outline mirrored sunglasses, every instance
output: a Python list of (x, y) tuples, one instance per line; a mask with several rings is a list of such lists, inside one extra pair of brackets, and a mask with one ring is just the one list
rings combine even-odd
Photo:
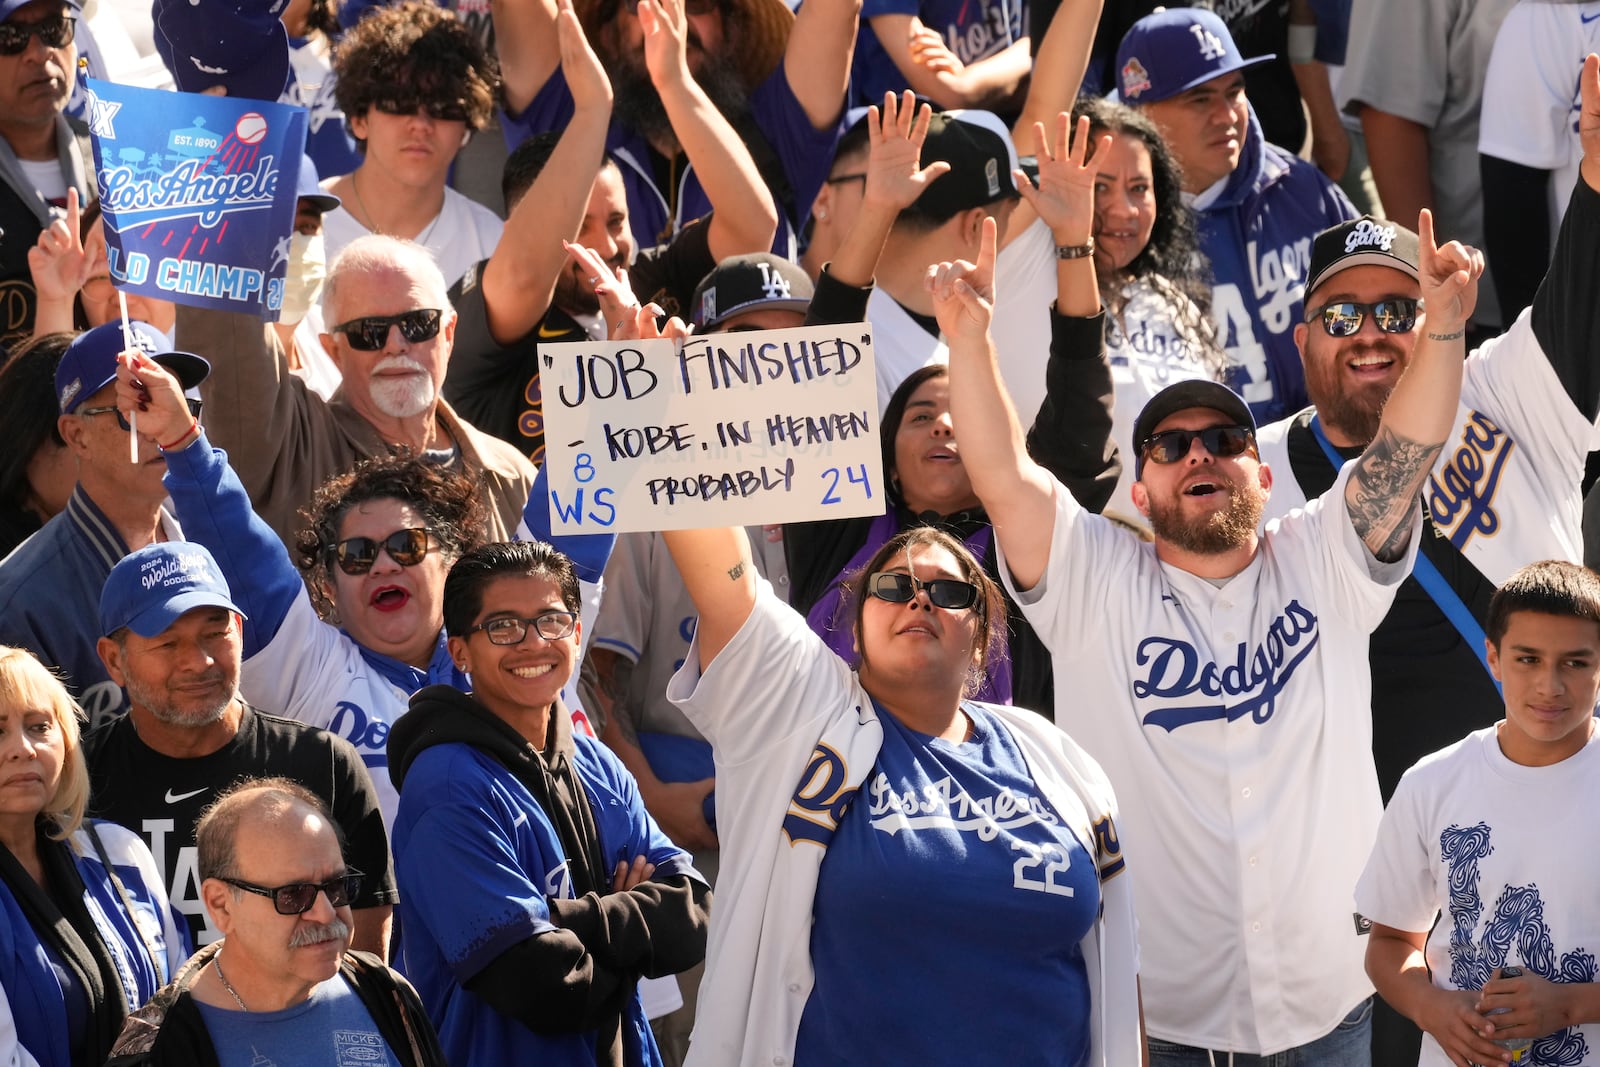
[(1412, 332), (1416, 324), (1419, 300), (1406, 298), (1391, 298), (1369, 304), (1353, 302), (1338, 302), (1327, 304), (1312, 315), (1320, 318), (1325, 332), (1330, 336), (1338, 338), (1350, 337), (1359, 332), (1368, 313), (1372, 314), (1377, 328), (1385, 334), (1400, 334)]
[(231, 886), (258, 895), (270, 898), (277, 913), (282, 915), (299, 916), (314, 907), (318, 893), (325, 893), (334, 908), (347, 906), (358, 895), (363, 878), (361, 872), (349, 871), (344, 875), (319, 883), (304, 882), (287, 884), (275, 887), (265, 887), (233, 878), (218, 879)]
[(925, 591), (931, 605), (945, 609), (959, 610), (971, 607), (977, 601), (978, 589), (973, 583), (952, 579), (932, 579), (924, 581), (901, 572), (875, 572), (868, 577), (866, 589), (869, 595), (891, 603), (907, 603), (914, 599), (918, 590)]
[(1158, 432), (1147, 438), (1141, 449), (1142, 458), (1160, 464), (1177, 463), (1187, 456), (1194, 440), (1198, 438), (1207, 451), (1214, 457), (1221, 458), (1236, 456), (1254, 448), (1254, 433), (1247, 427), (1239, 425), (1208, 427), (1202, 430), (1176, 429)]
[(380, 541), (365, 537), (348, 538), (334, 545), (331, 552), (340, 569), (348, 575), (357, 576), (368, 573), (376, 562), (379, 550), (386, 552), (394, 562), (404, 567), (416, 566), (425, 558), (430, 548), (429, 534), (425, 529), (413, 528), (396, 531)]
[(32, 23), (0, 22), (0, 55), (8, 56), (21, 54), (28, 48), (30, 37), (37, 36), (47, 48), (61, 48), (71, 43), (75, 35), (75, 18), (61, 16)]
[(331, 333), (344, 333), (351, 348), (360, 351), (378, 351), (387, 343), (390, 326), (397, 326), (407, 343), (415, 344), (430, 340), (438, 335), (443, 313), (438, 309), (417, 309), (395, 315), (358, 318), (334, 327)]

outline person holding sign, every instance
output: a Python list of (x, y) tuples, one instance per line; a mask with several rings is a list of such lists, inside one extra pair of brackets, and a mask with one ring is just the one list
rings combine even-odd
[[(668, 692), (711, 742), (716, 754), (721, 865), (716, 914), (690, 1059), (704, 1063), (838, 1062), (879, 1063), (982, 1063), (1003, 1046), (1015, 1061), (1120, 1067), (1141, 1062), (1135, 923), (1114, 794), (1096, 762), (1063, 733), (1037, 715), (968, 699), (998, 645), (1006, 611), (999, 587), (958, 538), (923, 525), (899, 533), (868, 558), (850, 582), (848, 601), (861, 666), (850, 668), (756, 575), (742, 528), (663, 533), (700, 614), (694, 644)], [(972, 962), (982, 959), (984, 979), (970, 981)]]

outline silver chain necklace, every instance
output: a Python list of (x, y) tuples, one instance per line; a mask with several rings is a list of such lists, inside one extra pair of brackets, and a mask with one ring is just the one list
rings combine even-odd
[(212, 958), (212, 966), (220, 982), (238, 1005), (241, 1011), (249, 1011), (242, 999), (226, 978), (221, 966), (220, 953)]

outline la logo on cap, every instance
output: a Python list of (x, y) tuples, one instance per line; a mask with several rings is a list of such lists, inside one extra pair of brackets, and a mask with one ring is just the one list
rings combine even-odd
[(1226, 54), (1226, 49), (1220, 37), (1197, 23), (1191, 23), (1188, 28), (1195, 37), (1199, 47), (1201, 58), (1207, 61), (1213, 61), (1223, 58)]
[(763, 277), (762, 290), (768, 299), (784, 299), (789, 297), (791, 292), (788, 280), (772, 269), (769, 263), (759, 261), (758, 266)]
[(1124, 98), (1136, 98), (1144, 91), (1151, 88), (1148, 72), (1137, 57), (1131, 57), (1124, 65), (1121, 71), (1122, 94)]
[(1364, 247), (1376, 247), (1386, 252), (1390, 251), (1396, 236), (1395, 226), (1381, 226), (1363, 218), (1347, 236), (1344, 246), (1344, 252), (1349, 253)]

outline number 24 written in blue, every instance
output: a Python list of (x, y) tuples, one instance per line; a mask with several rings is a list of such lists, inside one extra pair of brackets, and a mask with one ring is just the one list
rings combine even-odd
[[(825, 505), (841, 503), (842, 499), (838, 494), (841, 468), (828, 468), (819, 475), (828, 485), (821, 502)], [(867, 499), (872, 499), (872, 490), (865, 463), (844, 468), (844, 475), (849, 482), (861, 486)]]

